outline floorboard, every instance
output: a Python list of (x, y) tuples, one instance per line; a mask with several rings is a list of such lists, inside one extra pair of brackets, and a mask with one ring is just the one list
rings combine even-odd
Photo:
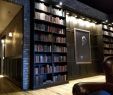
[(23, 91), (18, 87), (8, 80), (2, 77), (1, 79), (0, 77), (0, 95), (72, 95), (72, 88), (75, 83), (82, 82), (105, 82), (105, 77), (103, 75), (99, 75), (99, 76), (90, 77), (81, 79), (73, 80), (74, 81), (69, 81), (69, 83), (57, 86), (50, 87), (42, 89), (34, 90), (27, 91)]

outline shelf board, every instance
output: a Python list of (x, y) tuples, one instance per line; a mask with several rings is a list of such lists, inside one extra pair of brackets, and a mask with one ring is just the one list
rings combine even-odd
[(39, 44), (39, 43), (43, 44), (41, 43), (46, 44), (52, 44), (52, 42), (40, 41), (36, 41), (34, 42)]
[(39, 52), (41, 51), (37, 52), (39, 51), (35, 51), (34, 50), (35, 54), (51, 54), (53, 52)]
[(113, 30), (102, 28), (104, 31), (113, 32)]
[(54, 54), (67, 54), (67, 52), (51, 52)]
[(48, 34), (52, 34), (52, 32), (42, 31), (44, 30), (38, 30), (34, 29), (35, 33), (37, 33), (44, 34), (42, 33)]
[(105, 54), (104, 52), (104, 55), (109, 56), (113, 56), (113, 54)]
[(67, 46), (67, 44), (65, 43), (57, 43), (55, 42), (52, 44), (57, 45)]
[(63, 34), (53, 33), (54, 36), (59, 35), (57, 36), (66, 37), (66, 34)]
[(43, 63), (34, 63), (34, 67), (41, 65), (42, 65), (45, 64), (43, 65), (48, 64), (52, 64), (52, 62), (47, 62)]
[(103, 35), (104, 37), (111, 38), (113, 39), (113, 36), (107, 35)]
[(109, 44), (113, 44), (113, 42), (107, 41), (103, 41), (104, 43)]
[(38, 22), (42, 22), (48, 24), (52, 24), (54, 26), (65, 27), (63, 28), (67, 27), (64, 25), (51, 22), (47, 21), (34, 18), (35, 21)]
[(63, 73), (67, 73), (67, 71), (60, 71), (58, 72), (53, 72), (53, 74), (58, 74), (61, 73), (59, 74)]
[(104, 47), (104, 49), (109, 50), (113, 50), (113, 48), (110, 48)]
[(53, 34), (55, 37), (57, 35), (62, 37), (66, 37), (66, 34), (61, 34), (50, 32), (46, 32), (48, 31), (34, 29), (35, 33), (44, 34)]
[(62, 62), (64, 61), (60, 62), (53, 62), (54, 64), (58, 64), (63, 63), (63, 64), (68, 62)]
[(46, 75), (52, 74), (54, 73), (42, 73), (38, 74), (33, 75), (35, 76)]

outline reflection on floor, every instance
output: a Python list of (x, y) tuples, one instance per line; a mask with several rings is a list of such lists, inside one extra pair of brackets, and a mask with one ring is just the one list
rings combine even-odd
[(37, 90), (27, 91), (21, 91), (21, 89), (20, 89), (9, 81), (1, 76), (0, 77), (0, 95), (47, 95), (45, 94), (52, 95), (72, 95), (72, 88), (75, 83), (82, 82), (105, 82), (105, 77), (103, 75), (99, 75), (99, 76), (90, 77), (81, 79), (73, 80), (74, 81), (69, 81), (69, 83), (67, 84), (57, 86), (51, 87), (46, 88)]

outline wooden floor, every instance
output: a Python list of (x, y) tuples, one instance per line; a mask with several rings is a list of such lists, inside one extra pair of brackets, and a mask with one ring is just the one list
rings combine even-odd
[(105, 77), (101, 75), (97, 76), (91, 77), (80, 79), (74, 80), (69, 82), (69, 83), (57, 86), (45, 88), (45, 89), (34, 90), (28, 91), (23, 91), (18, 87), (16, 86), (12, 83), (6, 79), (2, 77), (0, 77), (0, 95), (47, 95), (45, 94), (50, 95), (72, 95), (72, 88), (75, 83), (80, 82), (105, 82)]

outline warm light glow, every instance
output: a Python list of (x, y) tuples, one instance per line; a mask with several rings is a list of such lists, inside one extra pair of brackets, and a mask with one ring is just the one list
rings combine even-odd
[(85, 18), (82, 18), (82, 20), (85, 20)]
[(42, 10), (44, 10), (45, 6), (43, 3), (40, 3), (39, 8)]
[(2, 39), (1, 42), (3, 45), (5, 42), (5, 40)]
[(85, 21), (86, 28), (87, 26), (89, 28), (91, 26), (90, 23), (91, 22)]
[(107, 22), (108, 22), (108, 20), (104, 21)]
[(63, 3), (61, 2), (59, 2), (59, 4), (61, 7)]
[(66, 14), (67, 15), (69, 15), (68, 11)]
[(85, 25), (83, 20), (82, 19), (78, 19), (78, 22), (80, 26), (84, 26)]
[(95, 23), (91, 23), (90, 22), (91, 26), (95, 27)]
[(3, 78), (5, 76), (1, 75), (0, 74), (0, 78)]
[(77, 18), (77, 15), (74, 16)]
[(11, 32), (7, 35), (10, 37), (14, 36), (13, 35)]

